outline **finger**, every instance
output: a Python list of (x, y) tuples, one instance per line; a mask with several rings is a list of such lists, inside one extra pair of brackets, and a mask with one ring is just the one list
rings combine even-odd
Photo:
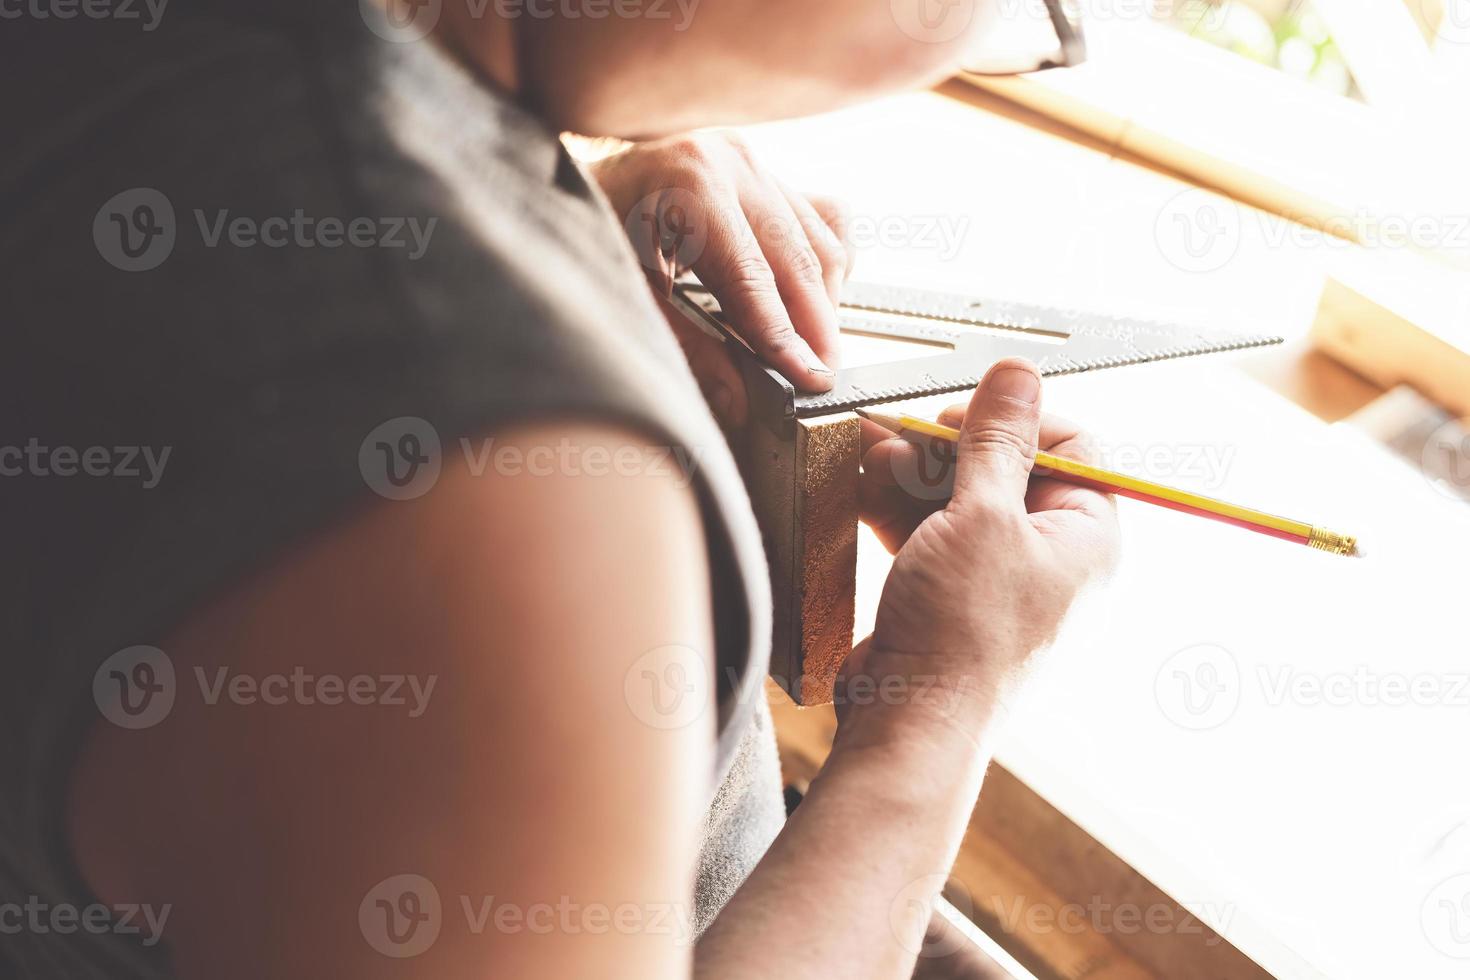
[(852, 237), (851, 209), (845, 202), (829, 196), (807, 193), (806, 198), (843, 247), (846, 263), (843, 273), (844, 282), (851, 275), (856, 259), (856, 252)]
[(949, 487), (939, 486), (926, 493), (922, 481), (913, 480), (923, 447), (899, 438), (879, 439), (864, 456), (858, 483), (859, 516), (890, 552), (896, 552), (925, 518), (945, 506), (949, 496)]
[(1005, 509), (1022, 510), (1037, 445), (1040, 423), (1040, 376), (1032, 362), (1017, 358), (1006, 358), (992, 367), (975, 391), (964, 420), (957, 449), (955, 493), (956, 501), (981, 500)]
[[(1097, 518), (1110, 518), (1116, 511), (1116, 503), (1112, 494), (1101, 488), (1081, 485), (1074, 481), (1048, 477), (1044, 468), (1038, 468), (1033, 474), (1027, 496), (1027, 509), (1034, 514), (1047, 511), (1076, 510)], [(1050, 417), (1043, 419), (1041, 438), (1042, 444), (1052, 454), (1082, 462), (1095, 463), (1098, 457), (1097, 447), (1091, 437), (1066, 420)]]
[[(1072, 421), (1043, 411), (1041, 415), (1038, 436), (1038, 448), (1059, 455), (1067, 455), (1082, 462), (1094, 462), (1096, 453), (1095, 441)], [(939, 424), (952, 428), (962, 427), (968, 406), (964, 404), (954, 404), (943, 409), (937, 419)]]
[(867, 485), (859, 481), (859, 517), (870, 529), (887, 551), (896, 554), (920, 525), (934, 512), (943, 508), (943, 504), (935, 502), (916, 502), (898, 487), (881, 488)]
[[(1114, 509), (1111, 495), (1079, 486), (1075, 483), (1047, 477), (1043, 470), (1034, 468), (1030, 478), (1026, 498), (1026, 508), (1033, 513), (1051, 509), (1078, 509), (1101, 512), (1097, 508)], [(1072, 421), (1049, 413), (1042, 413), (1038, 433), (1038, 448), (1054, 454), (1082, 462), (1095, 463), (1099, 455), (1094, 439)], [(938, 415), (938, 423), (954, 428), (962, 426), (967, 405), (950, 405)]]
[(869, 486), (900, 491), (908, 500), (927, 508), (926, 513), (948, 501), (953, 493), (955, 466), (954, 454), (949, 444), (930, 440), (911, 440), (904, 437), (879, 441), (862, 457), (863, 477)]
[(748, 180), (740, 185), (741, 203), (761, 249), (776, 278), (777, 286), (795, 331), (809, 346), (825, 366), (833, 368), (838, 342), (838, 324), (835, 303), (824, 277), (824, 268), (812, 235), (826, 226), (809, 206), (798, 198), (800, 205), (808, 214), (805, 219), (774, 179), (752, 170)]
[(864, 454), (881, 442), (899, 439), (898, 434), (886, 427), (866, 418), (860, 418), (860, 452)]
[(690, 324), (672, 304), (660, 301), (671, 328), (683, 351), (691, 371), (717, 420), (727, 428), (739, 427), (745, 423), (748, 411), (748, 401), (744, 383), (729, 346)]
[[(777, 180), (777, 184), (791, 206), (822, 268), (822, 278), (829, 300), (835, 308), (840, 303), (842, 286), (846, 278), (849, 264), (846, 245), (806, 197)], [(826, 352), (819, 344), (812, 345), (829, 365), (834, 364), (835, 349)]]
[(835, 383), (835, 373), (821, 361), (795, 329), (772, 270), (740, 205), (705, 205), (707, 241), (692, 263), (693, 270), (716, 298), (732, 327), (748, 342), (757, 355), (803, 391), (826, 391)]

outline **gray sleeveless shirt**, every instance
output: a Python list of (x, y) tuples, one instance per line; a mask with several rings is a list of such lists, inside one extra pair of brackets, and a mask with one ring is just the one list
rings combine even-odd
[[(292, 18), (169, 10), (151, 31), (129, 21), (7, 21), (0, 194), (5, 353), (0, 369), (0, 668), (0, 975), (43, 978), (170, 977), (166, 931), (155, 945), (111, 920), (68, 930), (23, 910), (98, 907), (73, 866), (64, 834), (65, 790), (78, 745), (107, 712), (106, 665), (121, 651), (152, 644), (195, 605), (352, 509), (428, 489), (444, 455), (502, 425), (543, 418), (608, 418), (630, 426), (689, 461), (707, 526), (718, 633), (718, 750), (693, 923), (701, 930), (761, 855), (782, 822), (778, 767), (763, 692), (771, 609), (760, 541), (734, 464), (650, 295), (616, 217), (552, 134), (531, 115), (494, 94), (431, 42), (396, 43), (367, 28), (354, 2), (333, 13)], [(158, 686), (160, 663), (138, 675), (137, 654), (126, 654), (122, 676)]]

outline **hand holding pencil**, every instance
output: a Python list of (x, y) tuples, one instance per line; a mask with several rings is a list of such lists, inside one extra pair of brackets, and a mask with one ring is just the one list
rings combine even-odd
[[(1033, 472), (1038, 478), (1052, 478), (1076, 485), (1123, 496), (1297, 543), (1341, 556), (1362, 557), (1362, 552), (1354, 537), (1329, 530), (1323, 527), (1245, 507), (1102, 468), (1083, 460), (1037, 449)], [(961, 430), (940, 422), (932, 422), (907, 415), (897, 415), (871, 410), (857, 409), (864, 419), (900, 436), (910, 436), (956, 446), (961, 438)]]
[(918, 673), (938, 677), (943, 689), (974, 688), (972, 732), (985, 728), (987, 711), (1021, 678), (1032, 655), (1049, 644), (1076, 595), (1093, 579), (1107, 576), (1117, 562), (1119, 542), (1115, 503), (1109, 494), (1059, 481), (1031, 479), (1031, 460), (1038, 448), (1076, 458), (1088, 457), (1088, 441), (1074, 426), (1040, 413), (1041, 380), (1034, 366), (1018, 358), (998, 363), (976, 389), (967, 409), (946, 416), (962, 423), (967, 435), (954, 452), (952, 492), (916, 495), (906, 476), (927, 448), (865, 421), (863, 474), (859, 486), (863, 518), (896, 557), (884, 587), (872, 638), (857, 651), (845, 671), (877, 677)]

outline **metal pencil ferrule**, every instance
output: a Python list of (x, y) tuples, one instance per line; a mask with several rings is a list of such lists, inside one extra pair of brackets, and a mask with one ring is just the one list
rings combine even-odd
[(1312, 527), (1308, 542), (1309, 547), (1342, 556), (1352, 555), (1356, 548), (1356, 540), (1354, 536), (1342, 534), (1319, 527)]

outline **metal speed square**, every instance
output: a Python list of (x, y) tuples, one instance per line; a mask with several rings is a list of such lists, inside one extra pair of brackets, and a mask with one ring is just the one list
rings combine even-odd
[(699, 283), (685, 278), (675, 284), (671, 302), (697, 326), (731, 345), (746, 384), (750, 410), (747, 428), (733, 443), (764, 538), (771, 574), (774, 609), (771, 674), (799, 705), (831, 702), (833, 679), (852, 646), (856, 570), (859, 421), (851, 409), (973, 389), (993, 364), (1010, 355), (1033, 360), (1045, 377), (1279, 344), (1279, 336), (1241, 334), (980, 297), (863, 283), (845, 285), (838, 317), (842, 332), (944, 348), (937, 354), (839, 369), (833, 389), (821, 394), (800, 393), (774, 370), (766, 366), (724, 320), (717, 300)]

